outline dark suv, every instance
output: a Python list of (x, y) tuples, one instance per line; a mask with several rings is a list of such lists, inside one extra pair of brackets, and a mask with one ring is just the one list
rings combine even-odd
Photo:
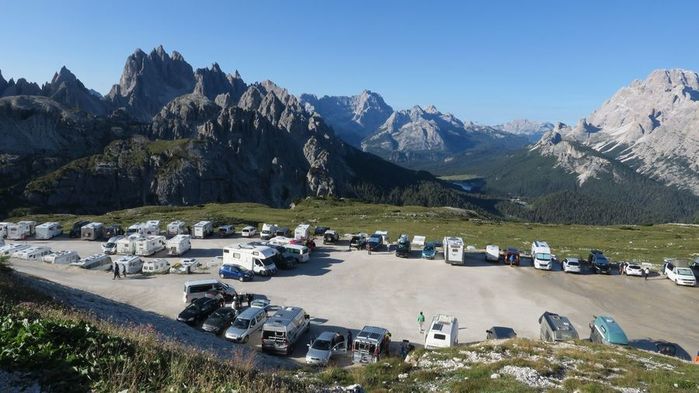
[(599, 273), (610, 274), (611, 269), (610, 268), (610, 264), (608, 259), (604, 256), (602, 251), (596, 250), (591, 250), (590, 254), (588, 257), (588, 262), (591, 268), (594, 273)]
[(365, 237), (361, 235), (353, 235), (350, 241), (350, 248), (354, 248), (359, 249), (357, 250), (364, 249), (366, 246), (366, 237)]

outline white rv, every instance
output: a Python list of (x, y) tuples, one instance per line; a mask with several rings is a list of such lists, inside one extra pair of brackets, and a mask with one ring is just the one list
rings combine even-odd
[(500, 250), (499, 246), (495, 245), (487, 245), (486, 247), (485, 260), (487, 261), (494, 262), (498, 262), (500, 258)]
[(200, 221), (194, 225), (193, 230), (192, 238), (198, 238), (203, 239), (209, 236), (213, 233), (213, 226), (212, 222), (208, 221)]
[(263, 246), (241, 245), (231, 245), (223, 249), (223, 256), (222, 265), (233, 265), (241, 267), (260, 275), (266, 276), (276, 274), (277, 268), (274, 262), (277, 251), (271, 247)]
[(273, 245), (284, 246), (285, 246), (292, 243), (290, 242), (295, 239), (283, 236), (276, 236), (269, 239), (268, 243)]
[(443, 242), (444, 258), (447, 263), (454, 265), (464, 265), (464, 246), (463, 239), (459, 237), (444, 237)]
[(143, 263), (142, 270), (144, 274), (162, 274), (170, 272), (170, 264), (167, 260), (163, 259), (154, 259), (152, 260), (148, 260)]
[(135, 223), (127, 228), (126, 234), (127, 236), (137, 234), (135, 235), (140, 235), (144, 234), (145, 230), (145, 224), (143, 223)]
[(135, 244), (136, 240), (140, 238), (140, 235), (136, 234), (132, 234), (127, 236), (116, 241), (116, 254), (129, 255), (135, 255)]
[(304, 334), (310, 327), (310, 317), (301, 307), (282, 307), (271, 317), (264, 324), (262, 330), (262, 351), (290, 355), (293, 351), (296, 344)]
[(0, 256), (11, 256), (16, 252), (29, 248), (30, 248), (30, 246), (26, 244), (8, 244), (1, 247), (0, 248)]
[(123, 256), (114, 261), (119, 267), (119, 271), (121, 274), (124, 270), (124, 267), (127, 274), (133, 274), (141, 272), (143, 264), (143, 262), (141, 258), (134, 256)]
[(166, 238), (163, 236), (143, 236), (135, 239), (135, 255), (142, 256), (149, 256), (154, 254), (164, 249), (166, 242)]
[(61, 251), (54, 252), (42, 257), (43, 262), (55, 264), (70, 264), (79, 261), (80, 259), (79, 255), (74, 251), (63, 250)]
[(257, 234), (257, 230), (255, 227), (251, 226), (245, 226), (241, 231), (241, 236), (244, 237), (252, 237), (256, 235)]
[(275, 234), (277, 227), (275, 224), (269, 224), (265, 223), (262, 227), (262, 231), (260, 233), (260, 238), (263, 240), (268, 240), (275, 236)]
[(167, 225), (167, 235), (170, 236), (174, 236), (187, 233), (187, 230), (185, 222), (181, 221), (173, 221)]
[(458, 344), (458, 319), (450, 315), (439, 314), (434, 316), (425, 337), (425, 349), (434, 349), (450, 347), (454, 346)]
[(31, 224), (29, 224), (33, 222), (22, 221), (15, 224), (11, 222), (7, 227), (7, 239), (12, 240), (24, 240), (28, 238), (32, 235), (34, 228)]
[(424, 236), (418, 235), (413, 236), (412, 245), (418, 248), (423, 248), (425, 245), (426, 237)]
[(57, 222), (47, 222), (40, 225), (36, 226), (35, 231), (35, 238), (38, 240), (48, 240), (61, 235), (63, 232), (61, 225)]
[(552, 259), (551, 252), (549, 246), (546, 242), (542, 241), (533, 241), (531, 249), (531, 253), (533, 264), (536, 269), (547, 270), (552, 270)]
[(146, 236), (156, 236), (160, 235), (160, 221), (158, 220), (148, 220), (145, 224), (143, 230), (143, 234)]
[(298, 240), (305, 240), (311, 238), (310, 225), (308, 224), (299, 224), (295, 229), (294, 234), (294, 238)]
[(111, 257), (107, 255), (103, 254), (94, 254), (96, 255), (91, 255), (70, 264), (73, 266), (82, 267), (80, 268), (87, 269), (108, 268), (112, 263)]
[(101, 239), (103, 235), (104, 225), (98, 222), (91, 222), (81, 227), (81, 239), (88, 240), (92, 241)]
[(37, 246), (33, 247), (29, 247), (16, 252), (11, 256), (14, 258), (33, 261), (39, 261), (46, 255), (50, 254), (51, 252), (50, 248), (42, 246)]
[(175, 256), (182, 255), (191, 249), (191, 236), (187, 235), (180, 234), (166, 241), (166, 248), (168, 252), (168, 255)]
[(26, 227), (29, 228), (29, 236), (34, 236), (35, 234), (35, 229), (37, 224), (36, 221), (19, 221), (18, 224)]
[(7, 228), (11, 223), (7, 222), (0, 222), (0, 239), (2, 239), (6, 238), (8, 233)]

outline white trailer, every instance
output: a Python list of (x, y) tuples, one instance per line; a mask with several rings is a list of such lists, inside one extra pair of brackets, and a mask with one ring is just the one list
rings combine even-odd
[(48, 240), (61, 235), (63, 232), (61, 225), (57, 222), (47, 222), (40, 225), (36, 226), (35, 231), (35, 238), (38, 240)]
[(134, 255), (136, 250), (136, 240), (140, 238), (141, 236), (137, 234), (132, 234), (116, 241), (116, 253), (124, 255)]
[(88, 240), (92, 241), (101, 239), (103, 237), (104, 225), (98, 222), (91, 222), (81, 227), (81, 239)]
[(243, 245), (237, 244), (223, 248), (223, 255), (222, 264), (227, 265), (235, 265), (251, 271), (257, 274), (266, 276), (276, 274), (277, 268), (274, 262), (275, 257), (278, 253), (274, 248), (263, 246)]
[(145, 231), (145, 223), (135, 223), (127, 228), (126, 235), (135, 235), (133, 234), (139, 235), (143, 235)]
[(30, 235), (28, 236), (34, 236), (35, 234), (35, 228), (37, 224), (36, 221), (19, 221), (18, 224), (26, 227), (29, 228), (29, 231)]
[(486, 247), (485, 260), (488, 261), (494, 262), (498, 262), (500, 258), (500, 250), (499, 246), (495, 245), (487, 245)]
[(79, 261), (80, 259), (79, 255), (75, 251), (61, 250), (62, 251), (57, 251), (44, 256), (42, 257), (43, 262), (55, 264), (70, 264)]
[(50, 248), (42, 246), (34, 246), (36, 247), (31, 247), (23, 249), (12, 254), (12, 257), (18, 259), (34, 261), (39, 261), (46, 255), (50, 254), (51, 252)]
[(291, 242), (295, 239), (289, 238), (291, 237), (280, 236), (276, 236), (269, 239), (268, 244), (270, 244), (280, 246), (285, 246), (292, 243)]
[(143, 274), (162, 274), (170, 272), (170, 264), (167, 260), (163, 259), (155, 259), (149, 260), (144, 262), (142, 268)]
[(311, 235), (310, 226), (309, 224), (299, 224), (295, 229), (294, 234), (294, 238), (297, 240), (304, 240), (308, 239), (312, 237)]
[(542, 241), (533, 241), (531, 249), (531, 255), (534, 267), (541, 270), (552, 270), (552, 258), (550, 248), (546, 242)]
[(6, 238), (8, 233), (7, 228), (11, 223), (7, 222), (0, 222), (0, 239), (2, 239)]
[(11, 255), (15, 254), (13, 253), (32, 247), (26, 244), (8, 244), (1, 247), (0, 248), (0, 256), (13, 256)]
[(191, 249), (191, 236), (187, 235), (180, 234), (166, 241), (166, 248), (168, 252), (168, 255), (175, 256), (182, 255)]
[(177, 220), (179, 221), (174, 221), (168, 224), (167, 227), (167, 235), (170, 236), (174, 236), (187, 233), (187, 230), (185, 222), (181, 221)]
[(125, 270), (127, 274), (133, 274), (141, 272), (143, 264), (143, 262), (141, 258), (134, 256), (123, 256), (114, 261), (120, 270), (118, 271), (122, 274)]
[(209, 236), (213, 233), (213, 226), (212, 222), (208, 221), (200, 221), (194, 225), (193, 230), (193, 238), (198, 238), (203, 239)]
[(443, 244), (444, 256), (445, 262), (454, 265), (464, 265), (464, 243), (462, 238), (458, 237), (445, 237), (443, 240)]
[(434, 316), (425, 337), (425, 349), (436, 349), (456, 346), (458, 343), (458, 333), (459, 327), (457, 318), (450, 315), (439, 314)]
[(80, 267), (84, 269), (88, 269), (107, 268), (112, 264), (112, 258), (105, 254), (95, 254), (84, 258), (70, 264), (71, 266), (75, 266)]
[(160, 221), (158, 220), (149, 220), (145, 223), (143, 231), (143, 235), (148, 236), (156, 236), (160, 235)]
[(8, 240), (24, 240), (31, 236), (32, 230), (30, 226), (21, 222), (17, 223), (10, 223), (7, 227), (7, 236), (6, 236)]
[(135, 241), (135, 255), (142, 256), (149, 256), (154, 254), (164, 249), (166, 242), (166, 238), (163, 236), (146, 236), (137, 238)]

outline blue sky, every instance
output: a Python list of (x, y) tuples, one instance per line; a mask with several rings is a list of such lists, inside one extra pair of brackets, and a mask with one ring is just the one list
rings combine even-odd
[(238, 69), (247, 82), (270, 79), (296, 94), (307, 92), (323, 95), (351, 95), (367, 89), (381, 93), (395, 109), (432, 104), (463, 119), (492, 124), (518, 118), (573, 122), (591, 112), (619, 88), (633, 80), (645, 78), (653, 69), (680, 67), (699, 71), (699, 54), (694, 43), (699, 35), (699, 1), (494, 1), (254, 1), (244, 2), (222, 1), (29, 1), (1, 0), (0, 5), (0, 69), (5, 79), (22, 77), (42, 83), (64, 64), (88, 86), (104, 94), (118, 81), (126, 57), (137, 48), (149, 51), (161, 43), (167, 51), (178, 50), (195, 69), (218, 62), (227, 73)]

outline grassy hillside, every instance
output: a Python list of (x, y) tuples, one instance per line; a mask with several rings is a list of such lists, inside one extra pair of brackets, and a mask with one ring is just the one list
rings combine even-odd
[(190, 225), (202, 220), (213, 220), (217, 225), (226, 223), (237, 224), (239, 231), (241, 223), (261, 226), (264, 221), (292, 227), (302, 222), (331, 227), (343, 233), (358, 232), (373, 232), (379, 229), (387, 229), (394, 240), (401, 233), (425, 235), (432, 240), (442, 239), (446, 235), (462, 236), (466, 243), (482, 248), (487, 244), (497, 244), (501, 246), (515, 246), (527, 250), (533, 240), (547, 240), (553, 248), (554, 253), (561, 257), (584, 255), (592, 248), (603, 249), (613, 259), (634, 259), (658, 263), (665, 257), (678, 257), (685, 258), (699, 255), (699, 226), (685, 225), (611, 226), (559, 225), (492, 221), (484, 219), (474, 212), (449, 208), (428, 208), (416, 206), (397, 206), (377, 204), (369, 204), (348, 200), (306, 199), (292, 209), (275, 209), (263, 205), (246, 203), (210, 204), (192, 207), (177, 207), (155, 206), (116, 211), (100, 216), (50, 215), (40, 215), (10, 218), (11, 220), (32, 219), (39, 222), (60, 221), (68, 230), (77, 219), (95, 220), (106, 224), (117, 223), (126, 226), (141, 221), (152, 219), (160, 219), (163, 230), (167, 222), (177, 219), (184, 220)]

